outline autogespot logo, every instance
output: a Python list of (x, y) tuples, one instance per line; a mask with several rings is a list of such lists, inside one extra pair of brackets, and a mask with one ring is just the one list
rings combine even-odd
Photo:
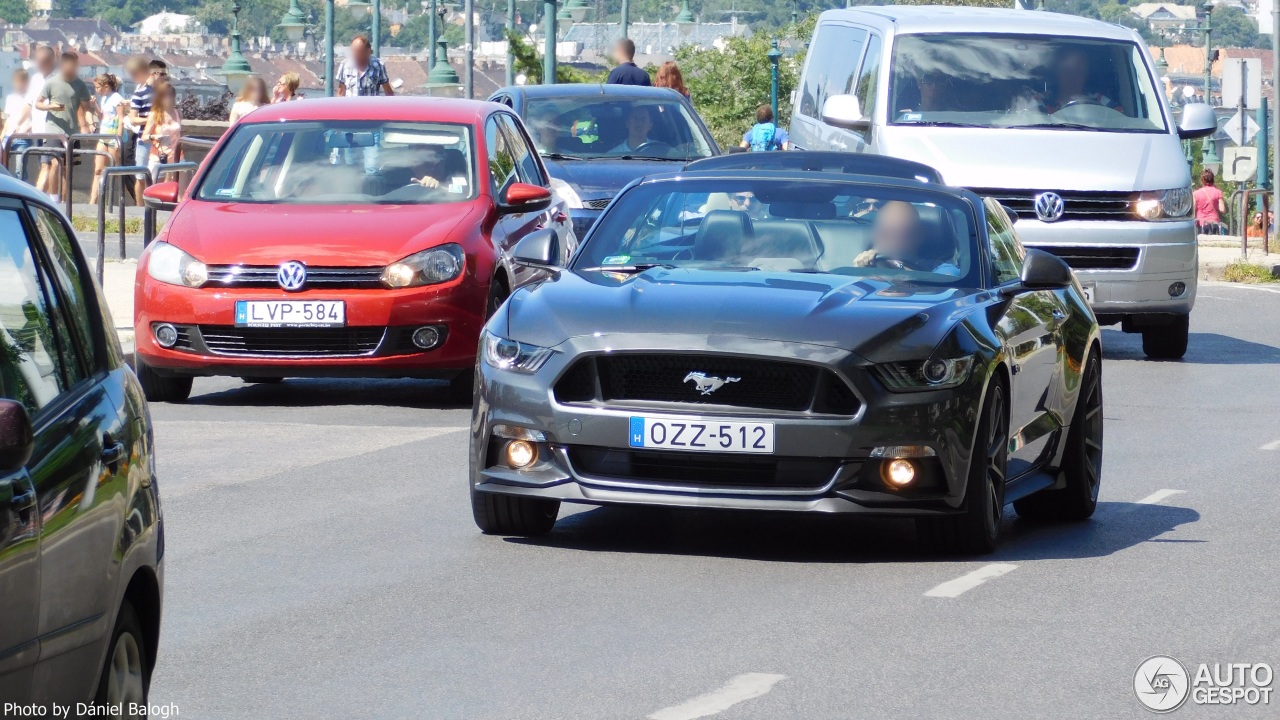
[(277, 272), (277, 280), (280, 287), (287, 291), (297, 291), (302, 289), (306, 282), (307, 273), (305, 265), (297, 261), (287, 261), (280, 265)]
[(1139, 701), (1148, 709), (1158, 713), (1166, 713), (1177, 709), (1185, 703), (1189, 694), (1190, 684), (1190, 675), (1180, 661), (1168, 656), (1153, 656), (1139, 665), (1134, 677), (1134, 690)]

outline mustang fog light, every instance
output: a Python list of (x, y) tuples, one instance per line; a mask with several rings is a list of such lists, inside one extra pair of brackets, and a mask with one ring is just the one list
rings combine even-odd
[(898, 488), (907, 486), (915, 479), (916, 471), (914, 464), (910, 460), (898, 458), (890, 461), (882, 467), (882, 475), (884, 479), (890, 486)]
[(1175, 298), (1181, 296), (1186, 290), (1186, 285), (1182, 282), (1174, 282), (1169, 286), (1168, 291), (1170, 297)]
[(537, 446), (530, 442), (525, 440), (511, 440), (506, 447), (506, 457), (508, 465), (514, 469), (521, 469), (526, 468), (533, 464), (537, 459)]
[(154, 326), (153, 331), (154, 338), (159, 345), (164, 348), (172, 348), (178, 342), (178, 333), (176, 329), (173, 325), (166, 323), (162, 323)]
[(438, 329), (432, 326), (424, 326), (415, 330), (412, 335), (412, 341), (415, 346), (421, 349), (426, 350), (432, 349), (438, 345), (441, 339), (440, 333)]

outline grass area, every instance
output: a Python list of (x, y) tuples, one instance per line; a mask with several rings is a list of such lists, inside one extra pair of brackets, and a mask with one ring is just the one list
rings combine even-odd
[(1271, 268), (1258, 264), (1243, 262), (1235, 262), (1226, 267), (1223, 274), (1223, 279), (1230, 282), (1246, 283), (1251, 284), (1276, 282), (1280, 279), (1273, 276)]
[[(72, 220), (73, 227), (77, 232), (96, 233), (98, 229), (97, 217), (76, 216)], [(127, 235), (142, 234), (142, 219), (135, 217), (127, 217), (125, 223), (125, 231)], [(106, 231), (108, 235), (119, 234), (119, 224), (118, 217), (109, 217), (106, 222)]]

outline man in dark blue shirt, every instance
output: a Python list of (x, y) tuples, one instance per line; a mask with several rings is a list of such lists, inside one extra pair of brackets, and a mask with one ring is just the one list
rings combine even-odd
[(618, 64), (609, 74), (605, 84), (614, 84), (640, 86), (651, 86), (651, 81), (647, 72), (640, 68), (634, 63), (635, 45), (631, 39), (623, 38), (616, 41), (613, 51), (613, 58)]

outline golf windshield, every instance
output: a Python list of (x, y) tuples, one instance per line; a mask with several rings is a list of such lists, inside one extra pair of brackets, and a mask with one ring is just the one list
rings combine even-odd
[(900, 36), (893, 52), (890, 122), (896, 125), (953, 126), (1135, 132), (1164, 132), (1166, 128), (1159, 99), (1140, 47), (1130, 42), (1063, 37), (948, 33)]
[(635, 272), (655, 265), (706, 270), (793, 272), (889, 277), (960, 287), (978, 286), (980, 263), (974, 262), (977, 235), (969, 205), (949, 194), (908, 188), (862, 184), (790, 180), (715, 180), (662, 181), (640, 185), (623, 194), (598, 222), (574, 264), (576, 270)]
[(713, 150), (704, 133), (686, 107), (676, 99), (636, 99), (594, 95), (528, 99), (524, 120), (541, 154), (560, 155), (586, 159), (609, 158), (635, 158), (682, 161), (712, 156)]
[(429, 204), (454, 202), (476, 197), (472, 131), (468, 125), (437, 123), (309, 121), (241, 124), (218, 154), (196, 193), (197, 199), (226, 202), (290, 204)]

